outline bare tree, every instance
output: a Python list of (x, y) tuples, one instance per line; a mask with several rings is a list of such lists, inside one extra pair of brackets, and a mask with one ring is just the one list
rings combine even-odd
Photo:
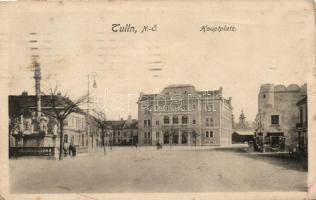
[[(104, 156), (106, 153), (106, 141), (105, 143), (106, 130), (110, 129), (109, 128), (109, 126), (107, 124), (105, 112), (98, 110), (100, 111), (94, 110), (93, 109), (94, 115), (91, 115), (91, 119), (98, 124), (98, 125), (101, 130), (102, 144), (104, 151)], [(89, 115), (88, 117), (90, 117)]]
[(41, 112), (46, 115), (51, 117), (57, 120), (59, 124), (60, 139), (59, 156), (59, 160), (63, 160), (64, 132), (64, 127), (66, 118), (72, 113), (79, 112), (84, 112), (78, 107), (86, 103), (88, 98), (88, 95), (84, 95), (80, 97), (74, 101), (70, 100), (70, 99), (67, 93), (62, 94), (59, 90), (57, 86), (54, 87), (56, 88), (50, 88), (49, 94), (45, 95), (47, 97), (48, 101), (46, 107), (48, 108), (42, 108)]

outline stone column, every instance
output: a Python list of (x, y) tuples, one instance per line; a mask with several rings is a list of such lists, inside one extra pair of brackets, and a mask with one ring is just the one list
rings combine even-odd
[(181, 144), (182, 143), (181, 140), (182, 137), (180, 129), (179, 128), (178, 135), (178, 144)]
[(191, 140), (191, 135), (190, 131), (188, 132), (187, 133), (187, 145), (190, 146), (191, 144), (190, 138)]

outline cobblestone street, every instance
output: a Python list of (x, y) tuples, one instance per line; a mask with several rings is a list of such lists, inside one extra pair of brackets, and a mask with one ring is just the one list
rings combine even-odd
[(307, 172), (301, 164), (293, 160), (259, 156), (228, 149), (218, 149), (203, 147), (165, 147), (161, 150), (157, 150), (153, 147), (139, 147), (138, 149), (130, 147), (114, 147), (112, 151), (108, 148), (103, 156), (103, 149), (94, 149), (92, 155), (73, 158), (66, 158), (62, 161), (38, 159), (26, 159), (10, 160), (10, 178), (11, 192), (16, 193), (72, 193), (77, 192), (86, 193), (97, 192), (101, 193), (108, 192), (220, 192), (225, 191), (229, 192), (262, 191), (304, 191), (306, 186)]

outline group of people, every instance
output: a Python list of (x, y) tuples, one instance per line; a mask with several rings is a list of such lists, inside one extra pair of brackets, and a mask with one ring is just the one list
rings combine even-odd
[(77, 151), (76, 146), (72, 143), (69, 144), (69, 147), (65, 142), (64, 147), (64, 156), (66, 157), (68, 155), (74, 157), (75, 157), (77, 152), (75, 151)]

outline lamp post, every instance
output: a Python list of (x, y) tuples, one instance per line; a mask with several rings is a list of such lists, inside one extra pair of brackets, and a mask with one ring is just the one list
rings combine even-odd
[[(90, 153), (89, 142), (90, 144), (89, 140), (90, 136), (90, 113), (89, 115), (90, 111), (90, 76), (93, 76), (94, 80), (93, 84), (93, 88), (96, 88), (96, 82), (95, 80), (96, 72), (91, 72), (87, 74), (88, 82), (88, 90), (87, 107), (87, 134), (88, 146), (87, 144), (88, 149), (88, 153)], [(93, 140), (92, 142), (93, 145)], [(91, 138), (93, 139), (93, 137)]]

